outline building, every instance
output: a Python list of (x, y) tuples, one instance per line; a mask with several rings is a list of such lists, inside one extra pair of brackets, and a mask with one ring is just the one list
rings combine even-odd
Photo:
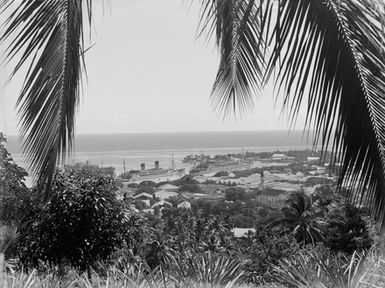
[(155, 198), (159, 198), (161, 200), (165, 200), (171, 198), (169, 197), (173, 197), (178, 196), (178, 193), (176, 192), (163, 190), (159, 190), (161, 191), (158, 191), (154, 193), (155, 197)]
[(176, 206), (178, 207), (178, 208), (191, 210), (191, 205), (188, 201), (184, 201), (182, 202)]
[(272, 159), (273, 161), (286, 160), (288, 158), (286, 154), (274, 154), (272, 155)]
[(153, 195), (150, 194), (145, 192), (144, 192), (137, 194), (133, 197), (136, 199), (142, 200), (145, 199), (153, 199)]
[(320, 161), (320, 157), (307, 157), (307, 162), (314, 162), (312, 163), (316, 162), (319, 162)]
[(256, 231), (256, 229), (254, 228), (233, 228), (232, 231), (234, 235), (234, 237), (239, 238), (244, 237), (248, 237), (253, 235)]
[(159, 201), (155, 203), (151, 206), (151, 209), (153, 209), (157, 207), (162, 207), (167, 206), (172, 207), (172, 204), (169, 202), (162, 200), (160, 201)]
[(150, 206), (151, 200), (152, 198), (153, 200), (153, 195), (150, 194), (145, 192), (141, 192), (143, 193), (140, 193), (134, 196), (134, 198), (137, 200), (141, 200), (144, 204), (145, 202), (146, 206)]

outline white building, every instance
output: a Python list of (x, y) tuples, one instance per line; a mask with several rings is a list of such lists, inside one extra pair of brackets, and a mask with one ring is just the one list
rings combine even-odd
[(158, 191), (154, 193), (155, 197), (155, 198), (159, 198), (161, 200), (165, 200), (178, 195), (178, 193), (170, 191), (163, 190), (159, 190), (161, 191)]
[(257, 231), (256, 230), (255, 228), (233, 228), (232, 231), (234, 235), (234, 237), (239, 238), (244, 237), (248, 237), (248, 236), (253, 234)]
[(179, 203), (177, 207), (183, 209), (189, 209), (190, 211), (191, 207), (191, 205), (188, 201), (184, 201), (180, 203), (180, 205)]
[(273, 154), (272, 156), (272, 160), (286, 160), (288, 158), (286, 154)]

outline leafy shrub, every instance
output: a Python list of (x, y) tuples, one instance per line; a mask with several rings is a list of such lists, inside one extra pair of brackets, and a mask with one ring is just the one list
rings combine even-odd
[(29, 190), (24, 183), (28, 173), (14, 162), (10, 154), (5, 147), (6, 139), (2, 133), (0, 133), (0, 220), (3, 224), (12, 225), (10, 226), (18, 225), (21, 221), (31, 204), (32, 198)]
[(114, 250), (122, 244), (122, 236), (125, 232), (125, 218), (120, 205), (115, 196), (116, 186), (110, 178), (105, 178), (91, 171), (79, 171), (72, 175), (67, 176), (60, 172), (55, 173), (51, 188), (51, 196), (48, 202), (33, 209), (20, 226), (17, 247), (21, 262), (26, 265), (38, 266), (39, 260), (55, 265), (68, 263), (82, 271), (90, 270), (96, 261), (108, 258)]
[(194, 179), (192, 175), (186, 175), (178, 179), (171, 182), (171, 184), (176, 186), (180, 186), (184, 184), (196, 184), (200, 183), (198, 181)]
[(363, 217), (365, 214), (360, 209), (346, 204), (345, 207), (340, 207), (328, 213), (327, 218), (328, 223), (325, 230), (325, 237), (324, 242), (327, 247), (336, 252), (342, 252), (351, 255), (356, 251), (360, 251), (361, 252), (370, 249), (373, 243), (373, 240), (370, 235)]
[(149, 180), (145, 180), (145, 181), (140, 182), (138, 186), (141, 187), (156, 187), (157, 185), (158, 184), (153, 181)]
[(238, 187), (232, 187), (225, 190), (225, 199), (228, 201), (238, 201), (236, 200), (242, 201), (246, 200), (247, 196), (247, 195), (246, 191), (242, 188)]
[(180, 192), (186, 192), (197, 193), (201, 193), (202, 191), (201, 187), (197, 184), (183, 184), (179, 189)]
[(229, 173), (226, 171), (220, 171), (216, 173), (215, 173), (213, 177), (224, 177), (229, 176)]
[(241, 238), (237, 246), (240, 247), (242, 253), (247, 261), (245, 265), (245, 271), (250, 273), (252, 282), (259, 284), (273, 281), (272, 274), (272, 266), (278, 264), (280, 260), (296, 254), (301, 249), (292, 235), (280, 235), (272, 230), (270, 227), (261, 225), (256, 230), (256, 232), (252, 238)]

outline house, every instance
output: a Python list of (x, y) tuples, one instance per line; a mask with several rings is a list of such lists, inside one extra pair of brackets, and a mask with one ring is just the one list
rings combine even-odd
[(256, 231), (256, 229), (254, 228), (234, 228), (231, 230), (236, 238), (247, 237), (255, 233)]
[(166, 205), (172, 207), (172, 204), (169, 202), (162, 200), (159, 201), (155, 203), (151, 206), (151, 209), (154, 209), (156, 207), (162, 207)]
[(143, 193), (140, 193), (134, 196), (134, 198), (140, 200), (153, 199), (153, 195), (150, 194), (145, 192), (141, 192)]
[(188, 201), (184, 201), (180, 203), (180, 205), (179, 203), (177, 207), (183, 209), (187, 209), (191, 210), (191, 205)]
[(169, 191), (163, 190), (159, 190), (161, 191), (158, 191), (154, 193), (155, 197), (155, 198), (159, 198), (161, 200), (165, 200), (170, 198), (171, 197), (178, 196), (178, 193), (176, 192)]
[(288, 158), (286, 154), (273, 154), (272, 156), (272, 160), (277, 161), (282, 160), (286, 160)]
[(319, 162), (320, 158), (321, 157), (307, 157), (307, 162)]
[(129, 196), (133, 196), (135, 193), (135, 189), (130, 187), (122, 187), (124, 188), (120, 188), (119, 191), (120, 194), (123, 195), (124, 198), (128, 198)]
[(167, 183), (165, 184), (164, 184), (157, 188), (160, 190), (171, 191), (178, 191), (179, 187), (168, 183)]
[(149, 207), (151, 203), (151, 199), (153, 199), (153, 195), (150, 194), (145, 192), (141, 192), (143, 193), (140, 193), (134, 196), (135, 199), (138, 200), (142, 201), (147, 207)]
[(301, 172), (299, 171), (294, 175), (299, 178), (303, 178), (304, 176), (305, 175)]

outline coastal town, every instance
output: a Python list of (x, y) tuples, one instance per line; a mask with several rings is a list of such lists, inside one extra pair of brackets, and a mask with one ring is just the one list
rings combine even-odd
[(212, 203), (229, 202), (239, 200), (246, 203), (252, 201), (276, 208), (281, 207), (290, 193), (302, 191), (311, 195), (317, 188), (327, 185), (335, 185), (337, 173), (330, 168), (330, 156), (327, 152), (325, 157), (321, 158), (321, 153), (308, 150), (302, 151), (250, 152), (211, 156), (207, 155), (188, 155), (183, 159), (184, 163), (189, 164), (191, 168), (180, 168), (176, 169), (173, 163), (171, 168), (162, 168), (159, 161), (155, 161), (152, 168), (147, 168), (146, 163), (142, 163), (138, 170), (131, 170), (116, 176), (114, 167), (101, 167), (87, 163), (64, 166), (67, 173), (72, 170), (89, 167), (104, 175), (114, 177), (119, 188), (118, 197), (128, 203), (132, 210), (155, 214), (159, 213), (165, 207), (176, 207), (190, 209), (193, 204), (198, 201), (207, 201)]

